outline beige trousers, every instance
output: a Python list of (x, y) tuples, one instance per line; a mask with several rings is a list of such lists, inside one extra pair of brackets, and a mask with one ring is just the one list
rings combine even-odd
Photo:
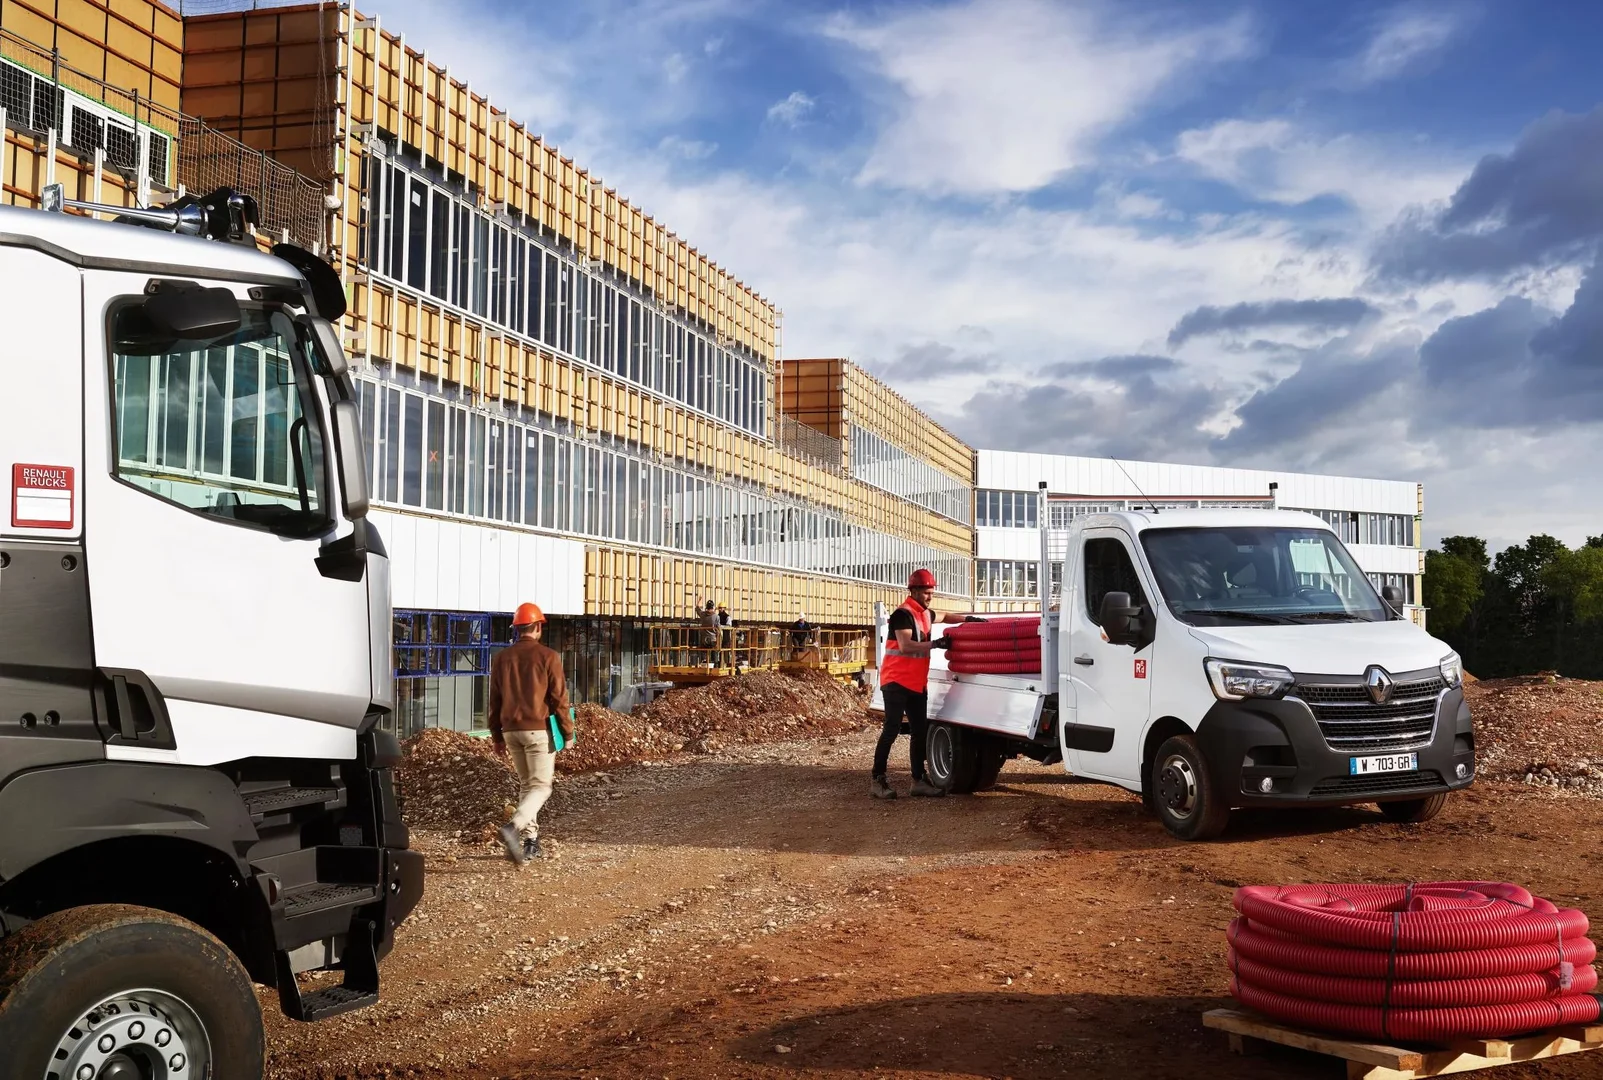
[(551, 795), (553, 787), (555, 756), (549, 731), (507, 731), (504, 735), (509, 757), (520, 783), (520, 800), (511, 821), (521, 837), (528, 839), (538, 836), (538, 816), (541, 809)]

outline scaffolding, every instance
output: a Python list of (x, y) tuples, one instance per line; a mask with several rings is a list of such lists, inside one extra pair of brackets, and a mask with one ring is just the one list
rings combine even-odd
[(855, 677), (868, 668), (872, 650), (871, 632), (866, 629), (812, 629), (805, 632), (789, 628), (784, 631), (786, 642), (786, 659), (779, 664), (781, 672), (823, 671), (838, 678)]
[(649, 678), (653, 681), (673, 683), (677, 685), (705, 683), (749, 672), (778, 670), (783, 660), (782, 633), (778, 627), (753, 625), (710, 627), (698, 623), (651, 626)]

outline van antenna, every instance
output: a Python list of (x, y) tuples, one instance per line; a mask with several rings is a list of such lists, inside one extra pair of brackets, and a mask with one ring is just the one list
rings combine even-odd
[(1151, 500), (1135, 481), (1133, 477), (1118, 459), (1111, 456), (1108, 458), (1113, 461), (1141, 496), (1148, 504), (1153, 514), (1157, 515), (1160, 511), (1153, 500)]

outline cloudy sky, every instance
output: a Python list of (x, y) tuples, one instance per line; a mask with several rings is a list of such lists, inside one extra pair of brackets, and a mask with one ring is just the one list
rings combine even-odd
[(382, 19), (776, 303), (784, 313), (783, 356), (845, 355), (877, 373), (976, 446), (1328, 472), (1425, 481), (1428, 538), (1470, 531), (1500, 547), (1545, 530), (1573, 544), (1603, 531), (1603, 222), (1603, 3), (1551, 0), (1309, 4), (1291, 0), (843, 2), (812, 0), (594, 0), (569, 6), (501, 0), (372, 0)]

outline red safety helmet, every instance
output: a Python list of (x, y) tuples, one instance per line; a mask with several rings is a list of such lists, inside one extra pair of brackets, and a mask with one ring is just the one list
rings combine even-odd
[(922, 568), (914, 571), (908, 579), (908, 586), (910, 590), (916, 588), (936, 588), (937, 584), (935, 576), (930, 570)]
[(517, 609), (513, 619), (513, 627), (525, 627), (545, 622), (546, 618), (539, 606), (533, 603), (523, 603)]

